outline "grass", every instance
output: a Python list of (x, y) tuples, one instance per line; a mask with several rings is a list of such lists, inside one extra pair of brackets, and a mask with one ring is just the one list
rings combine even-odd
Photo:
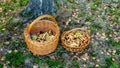
[(98, 55), (96, 53), (92, 53), (92, 57), (96, 57)]
[(72, 63), (73, 68), (79, 68), (79, 64), (77, 60), (73, 60)]
[(90, 9), (94, 11), (98, 10), (97, 9), (97, 7), (93, 4), (95, 3), (90, 3)]
[(24, 57), (22, 52), (18, 51), (19, 52), (12, 52), (6, 55), (6, 61), (7, 61), (11, 62), (9, 64), (11, 67), (12, 65), (17, 67), (18, 66), (25, 64), (24, 63), (24, 61), (25, 57)]
[(38, 68), (39, 67), (45, 62), (37, 57), (34, 57), (34, 63), (38, 64)]
[(0, 47), (4, 45), (4, 43), (2, 41), (0, 44)]
[(105, 59), (106, 63), (104, 68), (120, 68), (120, 65), (116, 64), (112, 59), (112, 57), (107, 58)]
[(4, 65), (0, 64), (0, 68), (3, 68), (3, 66)]
[(94, 34), (99, 31), (103, 28), (102, 24), (99, 22), (95, 22), (91, 24), (90, 27), (91, 32)]
[(4, 25), (0, 25), (0, 32), (4, 27)]
[[(68, 53), (68, 57), (69, 55), (69, 53), (67, 52), (64, 51), (66, 50), (59, 46), (58, 47), (54, 54), (55, 54), (55, 57), (60, 58), (59, 60), (57, 59), (51, 60), (53, 59), (49, 59), (49, 57), (44, 58), (46, 59), (41, 59), (41, 57), (33, 56), (34, 55), (30, 52), (24, 52), (27, 54), (22, 54), (24, 53), (19, 50), (24, 50), (22, 49), (27, 48), (26, 45), (26, 43), (21, 41), (22, 40), (18, 37), (20, 36), (14, 36), (13, 34), (14, 37), (16, 41), (12, 41), (9, 40), (13, 40), (11, 38), (12, 35), (7, 37), (6, 36), (5, 41), (9, 41), (10, 41), (10, 43), (11, 44), (7, 47), (12, 50), (12, 52), (7, 54), (4, 62), (6, 63), (8, 61), (10, 62), (8, 66), (15, 66), (15, 68), (18, 67), (24, 66), (24, 60), (29, 57), (33, 58), (33, 64), (38, 64), (38, 67), (42, 66), (42, 64), (46, 64), (50, 67), (48, 68), (64, 68), (65, 64), (66, 65), (65, 61), (61, 60), (64, 58), (60, 56), (64, 54), (62, 53)], [(1, 24), (0, 25), (0, 32), (4, 33), (4, 28), (12, 31), (10, 31), (11, 33), (16, 27), (21, 29), (22, 28), (22, 24), (21, 21), (18, 21), (13, 23), (12, 20), (14, 20), (14, 16), (15, 14), (20, 12), (22, 8), (28, 4), (29, 2), (29, 0), (11, 0), (11, 2), (9, 3), (0, 3), (0, 9), (2, 6), (2, 13), (0, 13), (0, 21), (3, 18), (5, 18), (5, 22)], [(100, 11), (99, 10), (99, 8), (102, 9), (104, 8), (100, 6), (103, 5), (100, 0), (91, 0), (93, 1), (89, 3), (90, 10), (92, 14), (93, 15), (86, 14), (88, 13), (84, 11), (84, 8), (80, 8), (81, 10), (78, 15), (78, 19), (80, 17), (84, 17), (86, 18), (85, 21), (92, 22), (92, 24), (90, 26), (91, 33), (95, 34), (96, 33), (100, 31), (103, 28), (101, 24), (103, 22), (98, 22), (101, 20), (96, 20), (98, 15), (103, 13), (99, 13), (95, 12), (97, 11), (102, 12)], [(113, 15), (113, 18), (109, 18), (111, 19), (110, 22), (112, 22), (119, 23), (120, 21), (119, 19), (120, 15), (119, 4), (118, 7), (113, 7), (110, 5), (108, 5), (107, 9), (102, 11), (103, 12), (104, 11), (102, 19), (103, 21), (107, 21), (107, 15), (111, 16), (112, 17)], [(103, 68), (120, 68), (120, 65), (119, 65), (113, 61), (111, 57), (107, 58), (106, 57), (105, 62), (106, 62), (104, 67)], [(112, 38), (109, 38), (109, 39), (108, 43), (113, 46), (120, 46), (120, 42), (114, 42), (116, 41)], [(78, 60), (73, 60), (71, 63), (71, 68), (80, 68)], [(78, 5), (75, 4), (75, 0), (66, 0), (66, 2), (68, 2), (73, 5), (70, 5), (72, 9), (78, 8)], [(112, 35), (112, 28), (106, 27), (107, 29), (105, 33), (107, 33), (108, 36), (108, 38), (111, 33)], [(71, 29), (76, 27), (73, 26), (77, 25), (74, 23), (76, 22), (73, 18), (70, 24), (69, 29), (71, 26)], [(25, 10), (23, 13), (24, 17), (28, 17), (31, 13), (27, 13)], [(59, 3), (59, 1), (56, 1), (56, 4), (58, 8), (62, 7)], [(116, 51), (116, 55), (120, 55), (120, 51), (118, 48)], [(92, 57), (96, 57), (98, 55), (94, 53), (91, 54)], [(5, 43), (0, 43), (0, 46), (3, 46), (4, 44)], [(16, 48), (18, 51), (19, 52), (13, 52)], [(3, 66), (4, 65), (0, 64), (0, 68), (3, 68)], [(90, 68), (94, 68), (96, 67), (90, 66), (88, 67)], [(96, 63), (96, 61), (94, 59), (92, 62)], [(103, 67), (99, 66), (98, 68), (102, 68)], [(7, 15), (5, 14), (8, 13)], [(18, 32), (17, 29), (16, 31)], [(18, 41), (19, 42), (15, 42), (17, 41)], [(120, 0), (119, 1), (120, 3)], [(14, 34), (14, 31), (13, 32)]]
[(120, 55), (120, 50), (118, 48), (116, 51), (117, 56), (118, 55)]
[(71, 3), (75, 3), (75, 0), (67, 0)]
[(110, 15), (112, 16), (111, 22), (112, 21), (116, 23), (120, 23), (119, 17), (120, 17), (119, 13), (120, 15), (120, 9), (119, 11), (120, 8), (116, 7), (110, 7), (112, 8), (108, 8), (110, 9), (108, 10)]
[(11, 0), (10, 2), (6, 2), (0, 1), (0, 8), (2, 8), (2, 13), (0, 13), (0, 17), (1, 19), (0, 20), (2, 21), (2, 18), (5, 18), (6, 21), (4, 22), (1, 22), (4, 24), (8, 22), (11, 22), (9, 21), (13, 18), (11, 17), (14, 16), (17, 11), (18, 13), (22, 10), (19, 9), (25, 6), (29, 3), (29, 0)]
[(91, 26), (90, 29), (93, 34), (97, 33), (98, 31), (96, 28)]
[(115, 40), (113, 38), (109, 38), (109, 42), (108, 40), (109, 44), (111, 44), (113, 46), (120, 46), (120, 42), (113, 41)]
[(98, 6), (101, 2), (99, 1), (101, 0), (94, 0), (93, 3), (93, 4)]
[(65, 64), (65, 62), (63, 61), (60, 62), (59, 60), (47, 60), (46, 62), (50, 68), (63, 68), (63, 67)]
[(113, 46), (120, 46), (120, 42), (116, 42), (111, 36), (110, 38), (110, 35), (112, 31), (112, 29), (107, 27), (106, 33), (108, 37), (109, 38), (108, 43)]
[(112, 29), (108, 27), (107, 28), (106, 33), (108, 36), (109, 38), (109, 36), (112, 31)]

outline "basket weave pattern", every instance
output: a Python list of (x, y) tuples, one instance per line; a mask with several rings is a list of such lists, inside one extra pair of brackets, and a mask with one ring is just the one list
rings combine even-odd
[[(29, 25), (25, 28), (24, 33), (25, 41), (29, 50), (35, 55), (46, 55), (54, 51), (55, 51), (56, 48), (59, 40), (60, 31), (56, 21), (54, 17), (49, 15), (43, 15), (41, 16), (36, 19)], [(48, 30), (52, 30), (54, 35), (54, 38), (53, 38), (49, 40), (44, 42), (45, 43), (38, 42), (34, 40), (31, 39), (30, 34), (30, 33), (35, 34), (41, 31), (43, 32), (50, 31)], [(40, 20), (44, 18), (48, 18), (52, 19), (52, 21), (46, 20)]]
[[(90, 40), (90, 31), (85, 28), (76, 28), (71, 30), (70, 30), (63, 33), (61, 37), (62, 46), (67, 50), (73, 52), (77, 52), (81, 53), (88, 45)], [(81, 41), (82, 45), (78, 47), (72, 47), (65, 43), (65, 36), (72, 32), (81, 31), (79, 30), (83, 30), (86, 31), (84, 32), (88, 34), (87, 35), (88, 39), (84, 40), (87, 42), (82, 43)]]

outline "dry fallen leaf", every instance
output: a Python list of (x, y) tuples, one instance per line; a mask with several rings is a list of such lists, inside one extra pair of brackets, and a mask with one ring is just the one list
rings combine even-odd
[(0, 12), (2, 12), (2, 8), (0, 8)]
[(85, 61), (89, 58), (88, 53), (86, 53), (81, 57), (82, 59), (83, 60)]

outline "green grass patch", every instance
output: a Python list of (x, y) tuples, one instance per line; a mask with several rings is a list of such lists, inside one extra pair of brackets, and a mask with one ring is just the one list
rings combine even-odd
[(92, 53), (92, 57), (96, 57), (98, 55), (96, 53)]
[(0, 47), (4, 45), (3, 41), (1, 44), (0, 42)]
[(68, 0), (68, 2), (73, 3), (75, 3), (75, 0)]
[(0, 64), (0, 68), (3, 68), (3, 66), (4, 65)]
[(112, 57), (107, 58), (105, 59), (106, 63), (104, 67), (105, 68), (120, 68), (120, 65), (116, 64), (112, 59)]
[(78, 61), (77, 60), (73, 60), (72, 63), (73, 68), (80, 68), (79, 65)]
[(94, 23), (90, 26), (97, 28), (98, 30), (101, 29), (102, 29), (102, 24), (100, 23)]
[[(95, 17), (93, 16), (87, 15), (86, 20), (87, 21), (93, 22), (95, 19)], [(84, 15), (84, 14), (83, 13), (83, 15)]]
[(0, 24), (0, 31), (4, 28), (4, 27), (5, 26)]
[(101, 30), (103, 27), (101, 23), (97, 22), (98, 23), (94, 23), (90, 25), (90, 29), (92, 33), (95, 33)]
[(15, 66), (19, 66), (24, 64), (24, 58), (25, 58), (22, 52), (18, 51), (19, 52), (12, 52), (6, 55), (6, 61), (7, 61), (11, 62), (9, 64), (11, 67), (12, 65)]
[(120, 50), (118, 48), (116, 51), (117, 56), (118, 55), (120, 55)]
[(94, 3), (90, 3), (89, 5), (91, 10), (96, 11), (97, 9), (97, 5), (96, 7)]
[(18, 4), (19, 7), (26, 6), (29, 2), (29, 0), (20, 0)]
[(6, 26), (6, 29), (13, 31), (16, 27), (19, 28), (23, 27), (22, 23), (20, 21), (16, 21), (18, 22), (12, 23), (14, 22), (6, 23), (5, 28)]
[(38, 57), (34, 57), (34, 63), (38, 64), (38, 68), (39, 67), (43, 64), (44, 64), (44, 61), (42, 60)]
[(116, 42), (113, 38), (109, 38), (109, 41), (108, 42), (113, 46), (120, 46), (120, 42)]
[(93, 1), (94, 5), (98, 5), (101, 4), (100, 0), (95, 0)]
[(91, 32), (94, 34), (98, 32), (98, 30), (94, 27), (90, 27)]
[(112, 21), (116, 23), (120, 23), (119, 16), (120, 18), (120, 12), (119, 8), (116, 7), (112, 8), (114, 7), (110, 8), (109, 7), (108, 11), (112, 17), (113, 18), (109, 21)]
[(56, 0), (56, 5), (58, 9), (60, 9), (60, 5), (59, 0)]
[(59, 60), (50, 60), (52, 59), (46, 61), (46, 62), (50, 68), (63, 68), (63, 67), (65, 64), (65, 62), (63, 61), (60, 62)]
[(109, 36), (112, 31), (113, 30), (109, 27), (107, 27), (106, 33), (108, 36), (109, 38)]
[(78, 14), (78, 18), (81, 17), (82, 17), (87, 13), (83, 12), (79, 12)]

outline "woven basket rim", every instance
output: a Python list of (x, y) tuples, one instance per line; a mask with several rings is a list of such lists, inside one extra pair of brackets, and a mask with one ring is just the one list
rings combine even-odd
[(87, 30), (89, 32), (88, 37), (88, 43), (84, 45), (87, 46), (89, 44), (90, 40), (90, 30), (89, 30), (85, 28), (75, 28), (64, 32), (61, 37), (62, 42), (64, 45), (62, 46), (65, 46), (69, 48), (78, 49), (82, 47), (83, 46), (75, 47), (68, 46), (68, 44), (67, 44), (63, 41), (65, 37), (65, 35), (71, 33), (69, 32), (74, 32), (78, 30), (82, 30), (80, 29), (85, 30)]

